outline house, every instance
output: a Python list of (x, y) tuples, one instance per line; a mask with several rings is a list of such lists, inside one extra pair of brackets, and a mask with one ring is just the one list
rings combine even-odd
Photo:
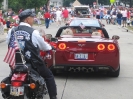
[(77, 0), (75, 0), (73, 4), (71, 5), (74, 6), (81, 6), (81, 3)]
[(57, 7), (62, 7), (63, 5), (63, 0), (50, 0), (50, 6)]

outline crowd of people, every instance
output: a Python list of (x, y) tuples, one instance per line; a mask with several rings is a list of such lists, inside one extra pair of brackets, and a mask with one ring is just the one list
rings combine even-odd
[[(118, 24), (123, 27), (129, 26), (133, 25), (133, 8), (128, 8), (120, 6), (112, 6), (109, 8), (107, 8), (101, 7), (97, 9), (98, 8), (93, 9), (95, 8), (89, 8), (89, 6), (88, 5), (88, 9), (89, 11), (91, 16), (96, 18), (97, 19), (101, 21), (104, 19), (106, 20), (107, 24)], [(48, 29), (50, 24), (54, 22), (58, 23), (57, 24), (57, 26), (60, 26), (63, 22), (63, 24), (68, 22), (70, 19), (70, 17), (73, 17), (73, 13), (74, 13), (73, 9), (69, 10), (71, 9), (67, 10), (69, 9), (65, 7), (54, 7), (49, 10), (44, 9), (46, 8), (41, 7), (37, 13), (35, 19), (34, 17), (36, 24), (37, 22), (38, 26), (40, 26), (45, 24), (46, 29)], [(19, 22), (15, 18), (15, 21), (13, 22), (11, 22), (10, 17), (11, 17), (15, 14), (14, 13), (11, 8), (8, 12), (7, 15), (9, 17), (3, 18), (2, 12), (0, 10), (0, 30), (1, 30), (0, 34), (4, 34), (4, 26), (5, 24), (8, 31), (12, 26), (17, 26)], [(25, 9), (20, 9), (18, 13), (18, 14), (22, 12)]]
[(46, 21), (44, 22), (47, 30), (47, 28), (48, 28), (50, 23), (56, 22), (58, 27), (59, 26), (60, 26), (62, 22), (65, 23), (66, 23), (67, 20), (68, 22), (69, 16), (69, 10), (68, 12), (67, 8), (63, 7), (65, 8), (54, 8), (49, 11), (50, 10), (45, 10), (43, 14), (43, 11), (40, 10), (37, 15), (36, 17), (36, 21), (38, 24), (38, 25), (42, 24), (41, 21), (42, 23), (41, 19), (42, 20)]
[(132, 25), (133, 27), (133, 8), (130, 8), (118, 6), (116, 7), (117, 6), (113, 6), (109, 8), (94, 9), (96, 10), (93, 9), (91, 10), (94, 17), (98, 18), (97, 19), (102, 21), (102, 19), (105, 19), (108, 25), (109, 24), (115, 24), (113, 25), (118, 24), (121, 26), (122, 24), (122, 27), (131, 26)]

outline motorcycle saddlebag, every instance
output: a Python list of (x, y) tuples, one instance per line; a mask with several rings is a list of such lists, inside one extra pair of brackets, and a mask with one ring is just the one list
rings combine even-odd
[(10, 81), (10, 77), (8, 77), (4, 78), (1, 82), (2, 83), (9, 84), (9, 85), (5, 87), (7, 88), (1, 89), (2, 97), (5, 98), (9, 97), (10, 95), (10, 86), (11, 82)]

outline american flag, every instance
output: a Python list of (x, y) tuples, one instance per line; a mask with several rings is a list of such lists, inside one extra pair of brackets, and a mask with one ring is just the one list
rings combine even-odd
[(9, 44), (8, 50), (6, 55), (4, 59), (4, 62), (8, 63), (12, 68), (15, 66), (15, 54), (16, 50), (20, 49), (19, 48), (16, 40), (15, 37), (14, 32), (13, 34), (12, 32), (11, 37)]
[(82, 22), (80, 25), (81, 29), (84, 29), (85, 27)]

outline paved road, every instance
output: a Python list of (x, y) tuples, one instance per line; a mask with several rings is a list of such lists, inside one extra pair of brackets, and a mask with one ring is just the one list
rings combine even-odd
[[(119, 43), (120, 45), (121, 51), (120, 49), (121, 55), (120, 61), (121, 69), (120, 76), (117, 78), (106, 77), (105, 75), (93, 74), (69, 74), (61, 74), (60, 76), (56, 76), (55, 79), (57, 84), (58, 92), (58, 99), (133, 99), (133, 65), (133, 58), (132, 60), (133, 52), (132, 54), (133, 46), (133, 34), (128, 32), (125, 30), (121, 28), (117, 28), (119, 27), (115, 25), (107, 25), (105, 26), (109, 33), (110, 37), (112, 37), (112, 35), (119, 35), (120, 37)], [(1, 66), (0, 71), (0, 80), (1, 80), (9, 74), (9, 70), (8, 65), (3, 62), (3, 59), (5, 54), (7, 50), (7, 47), (5, 42), (1, 43), (0, 44), (0, 62)], [(53, 36), (54, 36), (58, 28), (58, 27), (53, 24), (49, 29), (45, 30), (47, 34), (48, 33), (53, 34)], [(45, 99), (49, 99), (47, 95), (45, 98)], [(0, 99), (2, 99), (1, 94), (0, 95)]]

